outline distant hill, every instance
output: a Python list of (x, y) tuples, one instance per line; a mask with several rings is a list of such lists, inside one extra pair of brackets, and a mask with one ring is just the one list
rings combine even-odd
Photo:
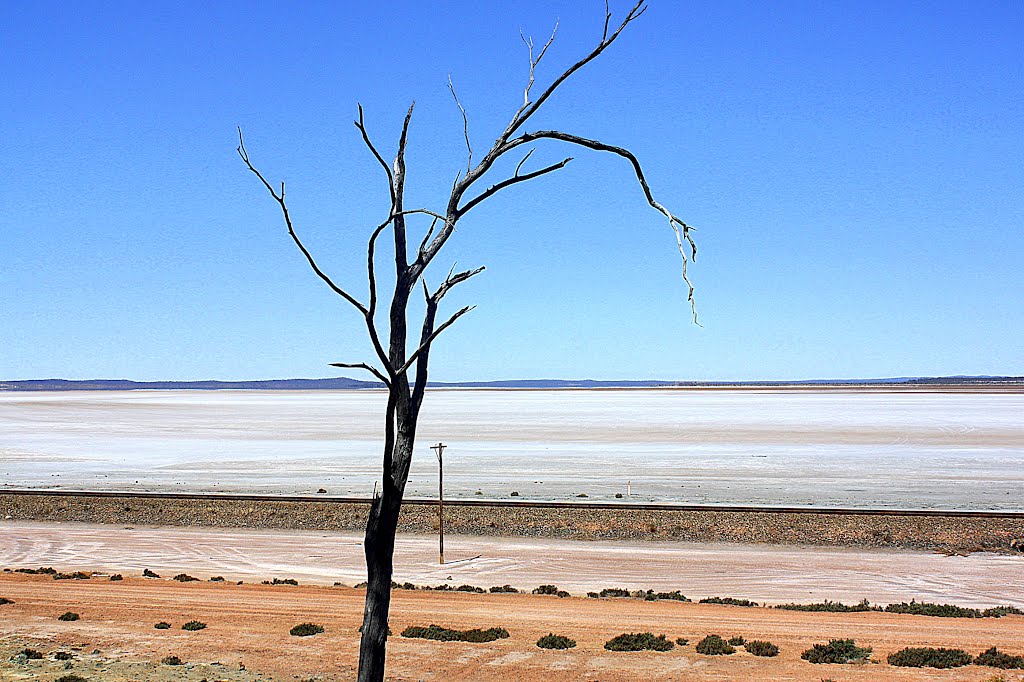
[[(822, 380), (718, 382), (714, 381), (598, 380), (531, 379), (464, 382), (430, 382), (429, 386), (437, 388), (494, 388), (517, 389), (697, 387), (745, 387), (858, 385), (867, 386), (904, 384), (923, 385), (1024, 385), (1024, 377), (994, 376), (951, 376), (947, 377), (907, 377), (872, 379), (826, 379)], [(119, 379), (77, 380), (53, 379), (0, 381), (0, 391), (44, 391), (177, 390), (342, 390), (384, 388), (380, 382), (366, 381), (339, 377), (315, 379), (289, 379), (242, 381), (157, 381), (143, 382)]]

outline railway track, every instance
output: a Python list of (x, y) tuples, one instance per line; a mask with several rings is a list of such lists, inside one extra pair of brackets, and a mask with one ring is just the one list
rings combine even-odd
[[(505, 500), (461, 499), (445, 499), (445, 506), (464, 507), (574, 509), (586, 510), (657, 511), (809, 514), (822, 515), (930, 517), (945, 518), (981, 518), (1024, 519), (1024, 512), (1018, 511), (834, 508), (733, 505), (703, 505), (660, 503)], [(0, 495), (31, 496), (48, 496), (82, 498), (113, 498), (169, 500), (324, 503), (329, 504), (370, 504), (370, 498), (320, 495), (275, 495), (259, 494), (90, 491), (30, 489), (0, 489)], [(408, 498), (403, 503), (407, 505), (429, 506), (438, 504), (436, 499)]]

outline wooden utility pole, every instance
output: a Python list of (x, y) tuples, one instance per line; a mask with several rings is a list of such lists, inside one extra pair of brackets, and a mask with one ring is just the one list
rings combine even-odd
[(439, 465), (439, 496), (438, 500), (439, 504), (438, 508), (439, 518), (439, 563), (444, 565), (444, 528), (443, 505), (443, 453), (446, 446), (440, 442), (430, 448), (435, 451)]

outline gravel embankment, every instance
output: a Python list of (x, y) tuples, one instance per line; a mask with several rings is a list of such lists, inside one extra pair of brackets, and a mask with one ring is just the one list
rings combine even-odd
[[(919, 549), (952, 553), (1010, 550), (1010, 541), (1024, 537), (1024, 519), (951, 516), (919, 516), (730, 511), (651, 510), (592, 508), (561, 509), (537, 507), (465, 506), (445, 504), (445, 531), (452, 534), (592, 540), (638, 540), (757, 543)], [(0, 494), (0, 517), (19, 520), (88, 522), (124, 525), (156, 525), (361, 531), (368, 507), (366, 503), (319, 501), (202, 500), (155, 498)], [(429, 504), (408, 502), (403, 509), (400, 532), (431, 533), (437, 530), (437, 506)]]

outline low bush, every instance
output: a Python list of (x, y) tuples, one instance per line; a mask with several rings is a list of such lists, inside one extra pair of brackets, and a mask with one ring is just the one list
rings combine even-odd
[(646, 593), (642, 593), (642, 597), (647, 601), (667, 600), (671, 600), (683, 602), (687, 602), (691, 601), (677, 590), (670, 592), (655, 592), (649, 589)]
[(562, 650), (576, 647), (576, 641), (564, 636), (550, 633), (538, 639), (536, 646), (540, 648), (551, 649), (557, 649)]
[(853, 612), (882, 611), (882, 607), (878, 606), (872, 606), (866, 599), (854, 605), (846, 605), (840, 602), (834, 602), (827, 600), (819, 603), (803, 604), (786, 604), (776, 605), (775, 608), (787, 610), (813, 612), (837, 612), (842, 613)]
[(81, 618), (78, 613), (68, 611), (57, 617), (59, 621), (71, 622), (73, 621), (77, 621)]
[(563, 590), (559, 590), (555, 585), (541, 585), (531, 591), (533, 595), (553, 595), (562, 598), (571, 596), (569, 593)]
[(162, 621), (155, 624), (154, 627), (155, 629), (162, 630), (170, 629), (172, 624)]
[(185, 573), (181, 573), (174, 576), (173, 580), (180, 582), (195, 582), (200, 580)]
[(225, 582), (225, 578), (222, 576), (213, 576), (209, 578), (209, 582)]
[(170, 655), (162, 659), (161, 662), (162, 664), (170, 666), (179, 666), (185, 664), (178, 656), (174, 655)]
[(699, 603), (708, 604), (715, 604), (730, 605), (746, 607), (755, 607), (759, 605), (758, 603), (745, 599), (740, 599), (729, 597), (710, 597), (699, 600)]
[(735, 647), (742, 646), (746, 643), (745, 637), (739, 636), (735, 636), (728, 639), (728, 644)]
[(774, 657), (778, 655), (780, 651), (778, 646), (766, 641), (756, 640), (751, 640), (744, 644), (745, 650), (755, 656), (764, 657)]
[(18, 654), (22, 655), (26, 658), (32, 660), (38, 660), (43, 658), (43, 654), (37, 650), (26, 647), (18, 652)]
[(484, 630), (480, 629), (458, 630), (446, 628), (432, 624), (428, 627), (416, 626), (411, 626), (402, 631), (401, 636), (407, 638), (420, 638), (441, 641), (461, 641), (475, 643), (489, 642), (510, 637), (509, 633), (506, 629), (499, 627), (494, 627)]
[(50, 567), (41, 567), (36, 569), (24, 568), (14, 569), (14, 572), (18, 573), (31, 574), (41, 574), (54, 575), (58, 572), (56, 570)]
[(92, 578), (92, 573), (90, 572), (75, 571), (71, 573), (56, 572), (51, 574), (54, 580), (86, 580)]
[(697, 643), (695, 649), (697, 653), (705, 655), (730, 655), (736, 652), (734, 647), (717, 635), (712, 634), (707, 636)]
[(516, 497), (520, 496), (519, 492), (517, 491), (512, 491), (510, 494), (511, 497)]
[(54, 659), (60, 661), (66, 661), (71, 660), (75, 657), (71, 652), (63, 651), (57, 651), (54, 655)]
[(207, 628), (207, 624), (203, 622), (195, 620), (184, 623), (181, 629), (187, 631), (198, 631)]
[[(297, 580), (289, 578), (281, 579), (275, 578), (270, 581), (262, 581), (262, 584), (271, 585), (289, 585), (298, 586), (299, 584)], [(363, 585), (365, 588), (365, 583)]]
[(489, 588), (489, 593), (519, 593), (519, 590), (507, 584), (503, 586), (493, 586)]
[(928, 667), (944, 669), (970, 665), (974, 658), (965, 651), (958, 649), (923, 647), (908, 647), (891, 654), (887, 657), (889, 665), (900, 667)]
[(631, 597), (631, 591), (621, 588), (607, 588), (601, 590), (599, 594), (600, 598), (611, 597)]
[(676, 638), (675, 643), (679, 646), (684, 646), (688, 645), (689, 641), (688, 639), (684, 638)]
[(16, 603), (12, 600), (4, 597), (0, 597), (0, 605), (11, 604)]
[(675, 645), (663, 635), (656, 636), (649, 632), (642, 633), (623, 633), (611, 639), (604, 644), (605, 649), (611, 651), (637, 651), (648, 650), (664, 652), (673, 649)]
[(622, 499), (623, 497), (622, 493), (615, 493), (614, 497), (617, 499)]
[(974, 663), (977, 665), (1006, 669), (1024, 669), (1024, 657), (1018, 656), (1014, 656), (1001, 652), (996, 647), (992, 647), (981, 654), (974, 659)]
[(124, 577), (120, 574), (114, 574), (109, 577), (110, 582), (111, 581), (122, 581)]
[(55, 682), (87, 682), (87, 679), (79, 675), (72, 673), (70, 673), (57, 678)]
[(160, 575), (147, 568), (143, 572), (143, 577), (154, 578), (160, 578)]
[(414, 590), (418, 589), (416, 585), (410, 582), (398, 583), (392, 580), (391, 587), (392, 590), (400, 589), (407, 590)]
[(304, 637), (316, 635), (324, 632), (324, 627), (313, 623), (306, 622), (295, 626), (289, 630), (289, 634), (293, 636)]
[(891, 613), (932, 616), (937, 617), (972, 618), (998, 618), (1009, 614), (1022, 615), (1024, 611), (1011, 606), (996, 607), (982, 610), (978, 609), (947, 604), (941, 604), (925, 602), (917, 602), (913, 600), (909, 602), (891, 604), (885, 607), (885, 611)]
[(462, 585), (454, 589), (457, 591), (462, 592), (477, 593), (483, 593), (486, 591), (480, 587), (469, 585)]
[(853, 639), (833, 639), (827, 644), (815, 644), (812, 648), (805, 651), (800, 655), (802, 659), (815, 664), (843, 664), (869, 660), (872, 649), (868, 647), (857, 647)]

